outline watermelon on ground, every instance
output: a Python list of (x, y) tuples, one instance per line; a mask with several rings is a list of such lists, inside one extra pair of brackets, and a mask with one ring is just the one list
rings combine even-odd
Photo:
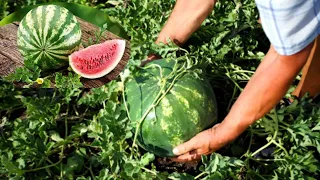
[[(217, 122), (217, 108), (215, 95), (210, 84), (201, 71), (191, 71), (185, 73), (176, 81), (172, 87), (160, 102), (148, 112), (138, 132), (137, 137), (138, 143), (142, 148), (159, 156), (167, 157), (174, 156), (172, 149), (176, 146), (190, 139), (200, 132), (207, 128), (211, 127)], [(161, 68), (163, 77), (168, 77), (173, 70), (176, 61), (163, 59), (149, 63), (145, 69), (133, 73), (132, 78), (128, 79), (125, 85), (125, 95), (128, 106), (130, 120), (136, 123), (140, 121), (144, 115), (153, 103), (161, 89), (162, 84), (164, 82), (167, 90), (174, 77), (168, 78), (161, 78), (159, 66)]]

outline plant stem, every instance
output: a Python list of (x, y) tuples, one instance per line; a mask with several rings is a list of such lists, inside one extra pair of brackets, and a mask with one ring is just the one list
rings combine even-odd
[(0, 130), (1, 131), (1, 135), (3, 139), (6, 144), (8, 143), (3, 133), (3, 130)]
[(159, 104), (157, 103), (161, 103), (160, 102), (171, 89), (175, 83), (178, 77), (179, 79), (180, 75), (181, 77), (184, 72), (185, 74), (185, 71), (184, 71), (180, 73), (173, 79), (173, 80), (168, 88), (165, 92), (162, 97), (160, 97), (155, 105), (155, 106)]
[(255, 175), (259, 177), (264, 180), (267, 180), (265, 178), (253, 170), (248, 166), (246, 166), (247, 170), (251, 172)]
[(251, 129), (250, 134), (250, 140), (249, 144), (248, 151), (250, 151), (252, 143), (253, 137), (252, 126), (250, 126), (250, 131)]
[[(268, 146), (272, 144), (277, 136), (278, 130), (278, 118), (275, 119), (276, 127), (275, 132), (271, 140), (265, 145), (253, 153), (251, 156), (254, 156), (264, 149), (268, 147)], [(277, 116), (276, 110), (275, 109), (276, 118)]]
[(198, 179), (202, 176), (208, 173), (204, 172), (203, 172), (199, 174), (194, 178), (195, 180)]
[(227, 109), (229, 111), (232, 104), (232, 102), (235, 96), (236, 91), (236, 87), (234, 87), (232, 97), (229, 102)]
[[(150, 106), (149, 107), (145, 112), (139, 121), (137, 121), (137, 126), (136, 124), (135, 132), (132, 145), (132, 149), (130, 157), (131, 158), (133, 157), (134, 147), (136, 146), (136, 142), (138, 134), (140, 127), (144, 120), (150, 112), (151, 110), (155, 108), (169, 91), (173, 86), (178, 77), (180, 77), (188, 68), (183, 67), (177, 70), (172, 71), (164, 80), (162, 68), (160, 65), (156, 64), (152, 64), (143, 68), (146, 69), (150, 68), (154, 66), (158, 68), (159, 68), (160, 77), (160, 81), (159, 79), (161, 85), (160, 90)], [(178, 72), (178, 75), (175, 76), (168, 89), (163, 93), (164, 90), (166, 86), (166, 79), (170, 77), (174, 72)], [(124, 90), (122, 92), (122, 99), (123, 97), (125, 107), (129, 120), (132, 122), (126, 100)], [(121, 81), (124, 88), (124, 83), (125, 80), (122, 75), (120, 75), (121, 77)], [(177, 64), (178, 63), (175, 63), (174, 68), (175, 69)]]
[(273, 143), (284, 151), (287, 156), (289, 156), (289, 155), (286, 149), (281, 145), (274, 140), (273, 139)]
[(38, 171), (44, 169), (45, 169), (56, 166), (57, 165), (62, 162), (63, 159), (60, 159), (58, 162), (47, 166), (42, 167), (29, 170), (24, 170), (25, 173), (30, 172)]
[(255, 72), (254, 71), (244, 70), (238, 70), (234, 71), (231, 72), (235, 73), (249, 73), (254, 74)]
[[(144, 120), (149, 113), (155, 105), (154, 105), (157, 100), (159, 97), (160, 95), (161, 97), (161, 92), (162, 92), (165, 86), (165, 84), (161, 87), (160, 91), (150, 107), (147, 110), (142, 117), (138, 122), (135, 132), (134, 138), (132, 146), (134, 148), (136, 144), (137, 135), (141, 125)], [(130, 157), (131, 159), (133, 155), (133, 151), (132, 150)]]
[(254, 156), (259, 153), (259, 152), (263, 150), (273, 143), (273, 141), (269, 141), (268, 143), (253, 153), (251, 156)]
[[(162, 85), (159, 92), (153, 102), (150, 106), (146, 111), (140, 120), (139, 120), (136, 128), (134, 137), (132, 147), (134, 148), (136, 144), (136, 140), (137, 138), (138, 132), (142, 123), (146, 117), (154, 107), (156, 107), (165, 96), (168, 93), (175, 83), (178, 77), (180, 77), (184, 72), (185, 74), (186, 70), (182, 70), (173, 80), (170, 84), (169, 88), (162, 94), (162, 93), (165, 88), (166, 84), (166, 82), (162, 83)], [(130, 159), (133, 155), (133, 151), (131, 151)], [(160, 76), (162, 76), (162, 72), (160, 69)], [(159, 65), (158, 67), (161, 69), (161, 68)], [(162, 78), (159, 80), (162, 81)]]
[(92, 166), (90, 162), (90, 167), (88, 169), (93, 179), (94, 180), (95, 180), (95, 178), (94, 174), (92, 170)]
[(122, 91), (122, 96), (124, 104), (126, 111), (128, 119), (129, 117), (130, 122), (132, 122), (131, 119), (127, 103), (125, 96), (125, 80), (122, 74), (122, 73), (120, 74), (121, 84), (123, 88)]
[(287, 161), (284, 159), (256, 159), (254, 160), (261, 161), (268, 161), (266, 162), (273, 161)]
[(145, 170), (145, 171), (150, 173), (161, 179), (163, 179), (157, 175), (157, 172), (155, 172), (144, 167), (141, 167), (141, 169)]
[[(67, 138), (68, 134), (68, 117), (67, 115), (65, 118), (65, 138)], [(69, 111), (69, 103), (67, 107), (66, 113), (68, 116)]]
[[(79, 119), (83, 119), (84, 117), (84, 115), (80, 115), (82, 116), (69, 116), (71, 117), (66, 116), (64, 120), (63, 121), (64, 121), (67, 120), (68, 122), (68, 120), (71, 121)], [(58, 118), (58, 119), (55, 120), (57, 121), (61, 121), (62, 118)]]
[(63, 174), (62, 167), (62, 163), (60, 163), (60, 176), (62, 180), (63, 178)]

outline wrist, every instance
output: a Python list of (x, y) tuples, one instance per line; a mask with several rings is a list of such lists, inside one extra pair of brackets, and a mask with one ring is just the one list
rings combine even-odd
[[(179, 38), (176, 37), (176, 33), (173, 32), (175, 31), (168, 29), (170, 30), (164, 29), (160, 32), (160, 33), (156, 41), (156, 44), (162, 43), (166, 44), (169, 42), (166, 40), (170, 39), (170, 41), (171, 41), (177, 45), (180, 46), (184, 43), (178, 40)], [(187, 38), (183, 38), (181, 39), (185, 39)]]
[[(258, 110), (246, 111), (244, 110), (246, 109), (238, 109), (235, 104), (234, 106), (229, 113), (225, 118), (221, 124), (232, 132), (231, 135), (230, 139), (234, 139), (238, 136), (244, 131), (252, 124), (258, 119), (258, 115), (259, 111)], [(238, 110), (239, 112), (235, 111)]]
[(216, 125), (210, 129), (209, 130), (211, 135), (210, 136), (210, 144), (209, 142), (210, 149), (211, 151), (215, 151), (219, 149), (232, 141), (237, 138), (239, 133), (238, 132), (237, 128), (234, 127), (236, 126), (229, 127), (231, 126), (223, 122), (221, 123)]
[(211, 13), (214, 6), (216, 0), (208, 0), (204, 1), (196, 0), (185, 2), (187, 1), (180, 1), (178, 0), (167, 22), (160, 33), (155, 43), (167, 43), (168, 38), (176, 44), (180, 46), (185, 43), (192, 33), (198, 29), (206, 17)]
[(254, 117), (250, 117), (248, 116), (244, 117), (240, 116), (232, 116), (232, 115), (230, 112), (225, 118), (218, 126), (219, 127), (212, 127), (215, 128), (215, 137), (220, 137), (218, 138), (221, 144), (225, 144), (234, 140), (246, 130), (251, 124), (251, 122), (254, 122)]

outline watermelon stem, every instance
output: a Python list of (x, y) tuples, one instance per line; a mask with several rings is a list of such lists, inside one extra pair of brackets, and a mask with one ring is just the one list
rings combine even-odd
[[(143, 116), (138, 122), (135, 133), (132, 147), (134, 148), (136, 145), (136, 141), (139, 130), (142, 123), (146, 117), (150, 112), (153, 108), (155, 108), (166, 95), (170, 90), (173, 86), (178, 78), (183, 75), (186, 71), (185, 69), (184, 71), (180, 72), (173, 80), (170, 84), (169, 86), (163, 94), (161, 93), (164, 91), (166, 84), (167, 83), (163, 83), (163, 85), (161, 87), (160, 91), (157, 96), (153, 102), (144, 114)], [(131, 158), (133, 154), (131, 151)]]
[(279, 129), (278, 124), (278, 116), (276, 110), (275, 111), (275, 131), (273, 136), (271, 140), (265, 145), (253, 153), (252, 152), (251, 157), (255, 156), (257, 154), (269, 146), (269, 145), (274, 144), (283, 149), (284, 149), (286, 154), (288, 155), (287, 151), (283, 148), (280, 144), (276, 143), (275, 138), (277, 137), (278, 129)]
[(160, 76), (161, 80), (163, 77), (163, 72), (161, 66), (157, 64), (151, 64), (147, 66), (142, 69), (148, 69), (153, 67), (154, 66), (158, 68), (159, 68)]
[(194, 178), (195, 180), (198, 179), (204, 175), (208, 173), (207, 172), (203, 172), (201, 173)]
[(56, 166), (61, 163), (63, 159), (60, 159), (59, 161), (53, 164), (42, 167), (37, 168), (28, 170), (25, 170), (22, 172), (26, 173), (38, 171), (44, 169), (46, 169)]
[(144, 167), (141, 167), (141, 169), (145, 170), (147, 172), (152, 174), (160, 179), (163, 179), (156, 173), (158, 172), (155, 172)]

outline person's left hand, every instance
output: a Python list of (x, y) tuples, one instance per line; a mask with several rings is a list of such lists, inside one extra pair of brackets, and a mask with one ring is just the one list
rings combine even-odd
[(176, 162), (184, 162), (200, 160), (201, 159), (201, 155), (207, 155), (219, 149), (223, 146), (228, 143), (228, 142), (223, 139), (226, 139), (220, 136), (223, 135), (219, 133), (222, 127), (219, 123), (213, 127), (204, 131), (201, 132), (194, 137), (188, 141), (174, 148), (173, 153), (178, 156), (171, 159)]
[(145, 66), (146, 64), (155, 60), (161, 59), (161, 57), (159, 55), (155, 54), (152, 54), (148, 55), (147, 59), (141, 62), (140, 66)]

